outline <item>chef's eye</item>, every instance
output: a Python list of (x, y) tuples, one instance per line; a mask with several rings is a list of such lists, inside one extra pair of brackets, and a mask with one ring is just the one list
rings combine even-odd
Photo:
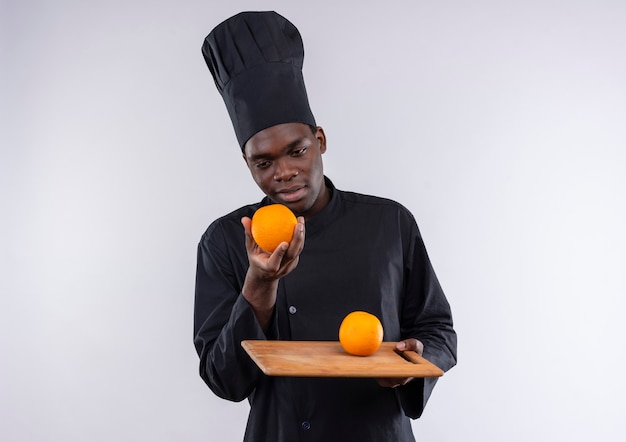
[(264, 169), (268, 167), (269, 167), (270, 163), (269, 161), (261, 161), (256, 163), (255, 162), (255, 167), (259, 169)]
[(301, 148), (295, 149), (291, 152), (292, 156), (298, 156), (302, 155), (307, 151), (308, 147), (309, 146), (306, 146)]

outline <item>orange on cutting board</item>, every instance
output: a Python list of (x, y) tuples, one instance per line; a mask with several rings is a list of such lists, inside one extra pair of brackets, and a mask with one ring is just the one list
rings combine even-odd
[(355, 311), (348, 314), (343, 320), (339, 329), (339, 340), (344, 350), (350, 354), (360, 356), (368, 356), (376, 352), (382, 343), (383, 337), (383, 328), (381, 322), (375, 315), (362, 311)]
[(253, 238), (260, 248), (267, 252), (272, 253), (278, 246), (281, 242), (290, 242), (292, 238), (297, 221), (296, 217), (292, 211), (284, 205), (280, 204), (271, 204), (257, 209), (252, 218), (251, 223), (251, 233)]

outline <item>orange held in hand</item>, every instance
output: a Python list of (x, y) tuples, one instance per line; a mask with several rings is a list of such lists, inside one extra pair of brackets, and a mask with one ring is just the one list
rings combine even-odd
[(274, 204), (260, 207), (254, 214), (251, 221), (251, 233), (254, 240), (264, 251), (271, 253), (283, 242), (290, 242), (292, 238), (297, 221), (296, 217), (289, 208), (281, 204)]
[(382, 343), (383, 337), (383, 328), (381, 322), (375, 315), (362, 311), (355, 311), (348, 314), (343, 320), (339, 329), (339, 341), (346, 352), (353, 355), (362, 356), (368, 356), (376, 352)]

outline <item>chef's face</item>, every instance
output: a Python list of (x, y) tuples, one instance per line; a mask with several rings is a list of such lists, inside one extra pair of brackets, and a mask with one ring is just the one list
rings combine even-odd
[(329, 196), (324, 182), (322, 156), (326, 149), (326, 140), (322, 127), (317, 127), (313, 132), (310, 126), (300, 123), (287, 123), (270, 127), (253, 135), (244, 146), (243, 156), (254, 180), (259, 187), (272, 201), (286, 205), (298, 216), (310, 217), (321, 210), (328, 202)]

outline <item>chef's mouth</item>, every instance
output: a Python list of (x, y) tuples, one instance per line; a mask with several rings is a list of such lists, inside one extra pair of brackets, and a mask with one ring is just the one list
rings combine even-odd
[(276, 193), (277, 198), (286, 202), (293, 202), (298, 200), (302, 198), (302, 197), (306, 191), (306, 186), (300, 186), (290, 189), (285, 189), (281, 190)]

